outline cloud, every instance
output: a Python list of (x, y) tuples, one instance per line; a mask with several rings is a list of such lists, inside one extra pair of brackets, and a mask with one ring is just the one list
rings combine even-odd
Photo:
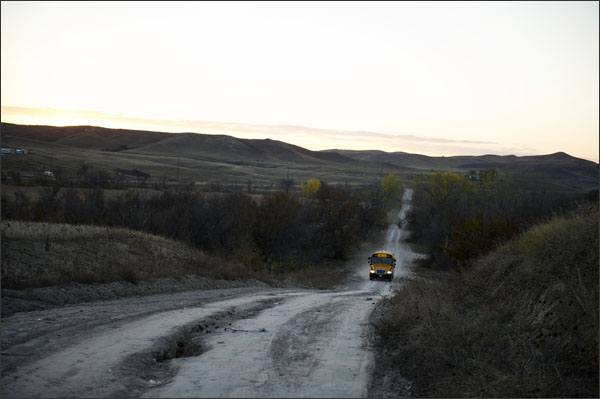
[(298, 125), (267, 125), (201, 121), (184, 121), (188, 126), (203, 129), (214, 129), (226, 131), (229, 130), (234, 131), (257, 132), (270, 133), (274, 135), (284, 135), (295, 134), (314, 135), (338, 137), (374, 138), (378, 139), (410, 141), (440, 143), (482, 144), (489, 145), (495, 145), (495, 142), (479, 141), (459, 140), (431, 137), (426, 137), (411, 135), (396, 135), (367, 131), (352, 131), (336, 130), (316, 128)]
[(87, 119), (100, 121), (121, 122), (126, 124), (151, 125), (185, 129), (201, 130), (195, 133), (216, 130), (220, 131), (243, 132), (255, 134), (259, 133), (274, 136), (296, 134), (315, 136), (370, 138), (437, 143), (453, 143), (494, 145), (498, 143), (482, 141), (456, 140), (451, 139), (410, 135), (396, 135), (367, 131), (349, 131), (315, 128), (298, 125), (280, 125), (255, 124), (194, 120), (175, 120), (133, 117), (113, 114), (104, 112), (74, 109), (75, 110), (64, 110), (48, 108), (32, 108), (9, 106), (1, 106), (3, 115), (27, 115), (39, 117), (55, 117), (60, 118), (71, 117), (74, 121)]
[(436, 156), (497, 154), (532, 155), (540, 151), (520, 145), (502, 144), (495, 142), (427, 137), (405, 134), (396, 135), (369, 131), (350, 131), (316, 128), (298, 125), (272, 124), (256, 124), (195, 120), (178, 120), (125, 116), (105, 112), (75, 109), (67, 110), (47, 108), (31, 108), (2, 105), (2, 122), (26, 124), (43, 124), (59, 126), (92, 125), (113, 128), (160, 131), (177, 133), (188, 132), (211, 134), (225, 134), (240, 138), (255, 139), (270, 138), (301, 146), (312, 150), (339, 149), (372, 150), (379, 149), (388, 152), (398, 151)]

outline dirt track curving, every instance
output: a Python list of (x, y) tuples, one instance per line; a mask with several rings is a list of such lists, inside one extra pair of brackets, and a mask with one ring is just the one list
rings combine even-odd
[[(323, 291), (292, 288), (272, 288), (261, 286), (194, 291), (85, 303), (43, 310), (17, 313), (2, 320), (2, 370), (1, 385), (3, 397), (111, 397), (123, 395), (141, 397), (367, 397), (375, 358), (369, 346), (369, 317), (378, 300), (399, 288), (403, 278), (411, 276), (407, 266), (415, 256), (402, 242), (404, 232), (393, 223), (388, 230), (382, 248), (397, 253), (398, 263), (394, 282), (369, 281), (365, 256), (350, 266), (355, 270), (347, 285), (339, 290)], [(405, 208), (398, 216), (405, 217)]]

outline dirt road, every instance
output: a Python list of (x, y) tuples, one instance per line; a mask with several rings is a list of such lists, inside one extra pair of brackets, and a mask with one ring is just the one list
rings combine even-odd
[[(368, 346), (367, 320), (376, 302), (399, 287), (401, 278), (409, 275), (406, 265), (415, 257), (401, 240), (405, 232), (392, 223), (380, 248), (396, 253), (398, 262), (394, 282), (369, 281), (365, 255), (351, 265), (355, 273), (343, 289), (331, 291), (253, 287), (188, 292), (87, 303), (41, 311), (17, 313), (2, 320), (2, 370), (1, 385), (3, 397), (111, 397), (123, 395), (141, 397), (366, 397), (368, 384), (373, 368), (373, 356)], [(399, 218), (404, 218), (410, 197), (408, 192)]]

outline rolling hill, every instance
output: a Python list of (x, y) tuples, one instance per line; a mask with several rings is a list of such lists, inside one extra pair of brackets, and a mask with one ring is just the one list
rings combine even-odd
[(275, 184), (288, 175), (300, 183), (314, 177), (329, 182), (366, 184), (379, 180), (383, 174), (394, 173), (407, 180), (415, 174), (436, 171), (453, 171), (459, 173), (495, 168), (516, 178), (533, 181), (556, 189), (586, 191), (598, 189), (598, 164), (562, 153), (538, 156), (495, 155), (436, 157), (400, 152), (337, 150), (314, 151), (276, 140), (239, 139), (231, 136), (190, 133), (170, 133), (84, 126), (60, 127), (1, 123), (2, 147), (26, 148), (27, 156), (2, 156), (2, 171), (11, 169), (35, 175), (48, 168), (62, 168), (67, 171), (75, 171), (84, 163), (89, 166), (110, 171), (117, 169), (135, 169), (148, 172), (151, 176), (172, 179), (177, 177), (198, 181), (219, 180), (223, 182), (241, 182), (250, 181), (266, 184)]
[(510, 174), (518, 179), (536, 180), (542, 183), (583, 191), (598, 189), (599, 173), (598, 164), (593, 162), (571, 156), (563, 152), (547, 155), (518, 157), (514, 155), (501, 156), (497, 155), (469, 156), (436, 157), (400, 152), (387, 153), (382, 151), (358, 151), (328, 150), (335, 153), (364, 162), (374, 162), (378, 160), (392, 166), (401, 167), (408, 167), (425, 171), (441, 171), (445, 170), (467, 172), (496, 168), (501, 172)]

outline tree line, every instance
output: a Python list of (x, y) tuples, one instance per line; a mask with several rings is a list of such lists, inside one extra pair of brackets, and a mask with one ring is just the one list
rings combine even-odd
[(507, 175), (499, 176), (496, 169), (481, 172), (481, 181), (474, 182), (469, 177), (449, 172), (424, 174), (414, 177), (413, 207), (408, 216), (411, 239), (430, 255), (430, 261), (443, 268), (462, 267), (470, 260), (485, 254), (501, 243), (554, 214), (576, 208), (578, 201), (598, 201), (597, 191), (585, 194), (552, 190), (542, 186), (535, 186), (531, 183), (516, 180)]
[(82, 190), (55, 185), (40, 188), (38, 200), (32, 200), (18, 191), (11, 197), (2, 194), (2, 219), (123, 227), (183, 241), (199, 249), (226, 256), (246, 256), (250, 254), (260, 259), (263, 265), (292, 265), (313, 264), (329, 259), (343, 259), (363, 240), (375, 231), (385, 228), (385, 213), (399, 198), (399, 183), (397, 178), (385, 184), (376, 184), (367, 189), (353, 190), (312, 180), (307, 183), (311, 188), (299, 193), (280, 191), (257, 200), (241, 191), (226, 193), (207, 193), (199, 191), (193, 183), (152, 193), (131, 189), (106, 199), (103, 187), (99, 185), (92, 189)]

